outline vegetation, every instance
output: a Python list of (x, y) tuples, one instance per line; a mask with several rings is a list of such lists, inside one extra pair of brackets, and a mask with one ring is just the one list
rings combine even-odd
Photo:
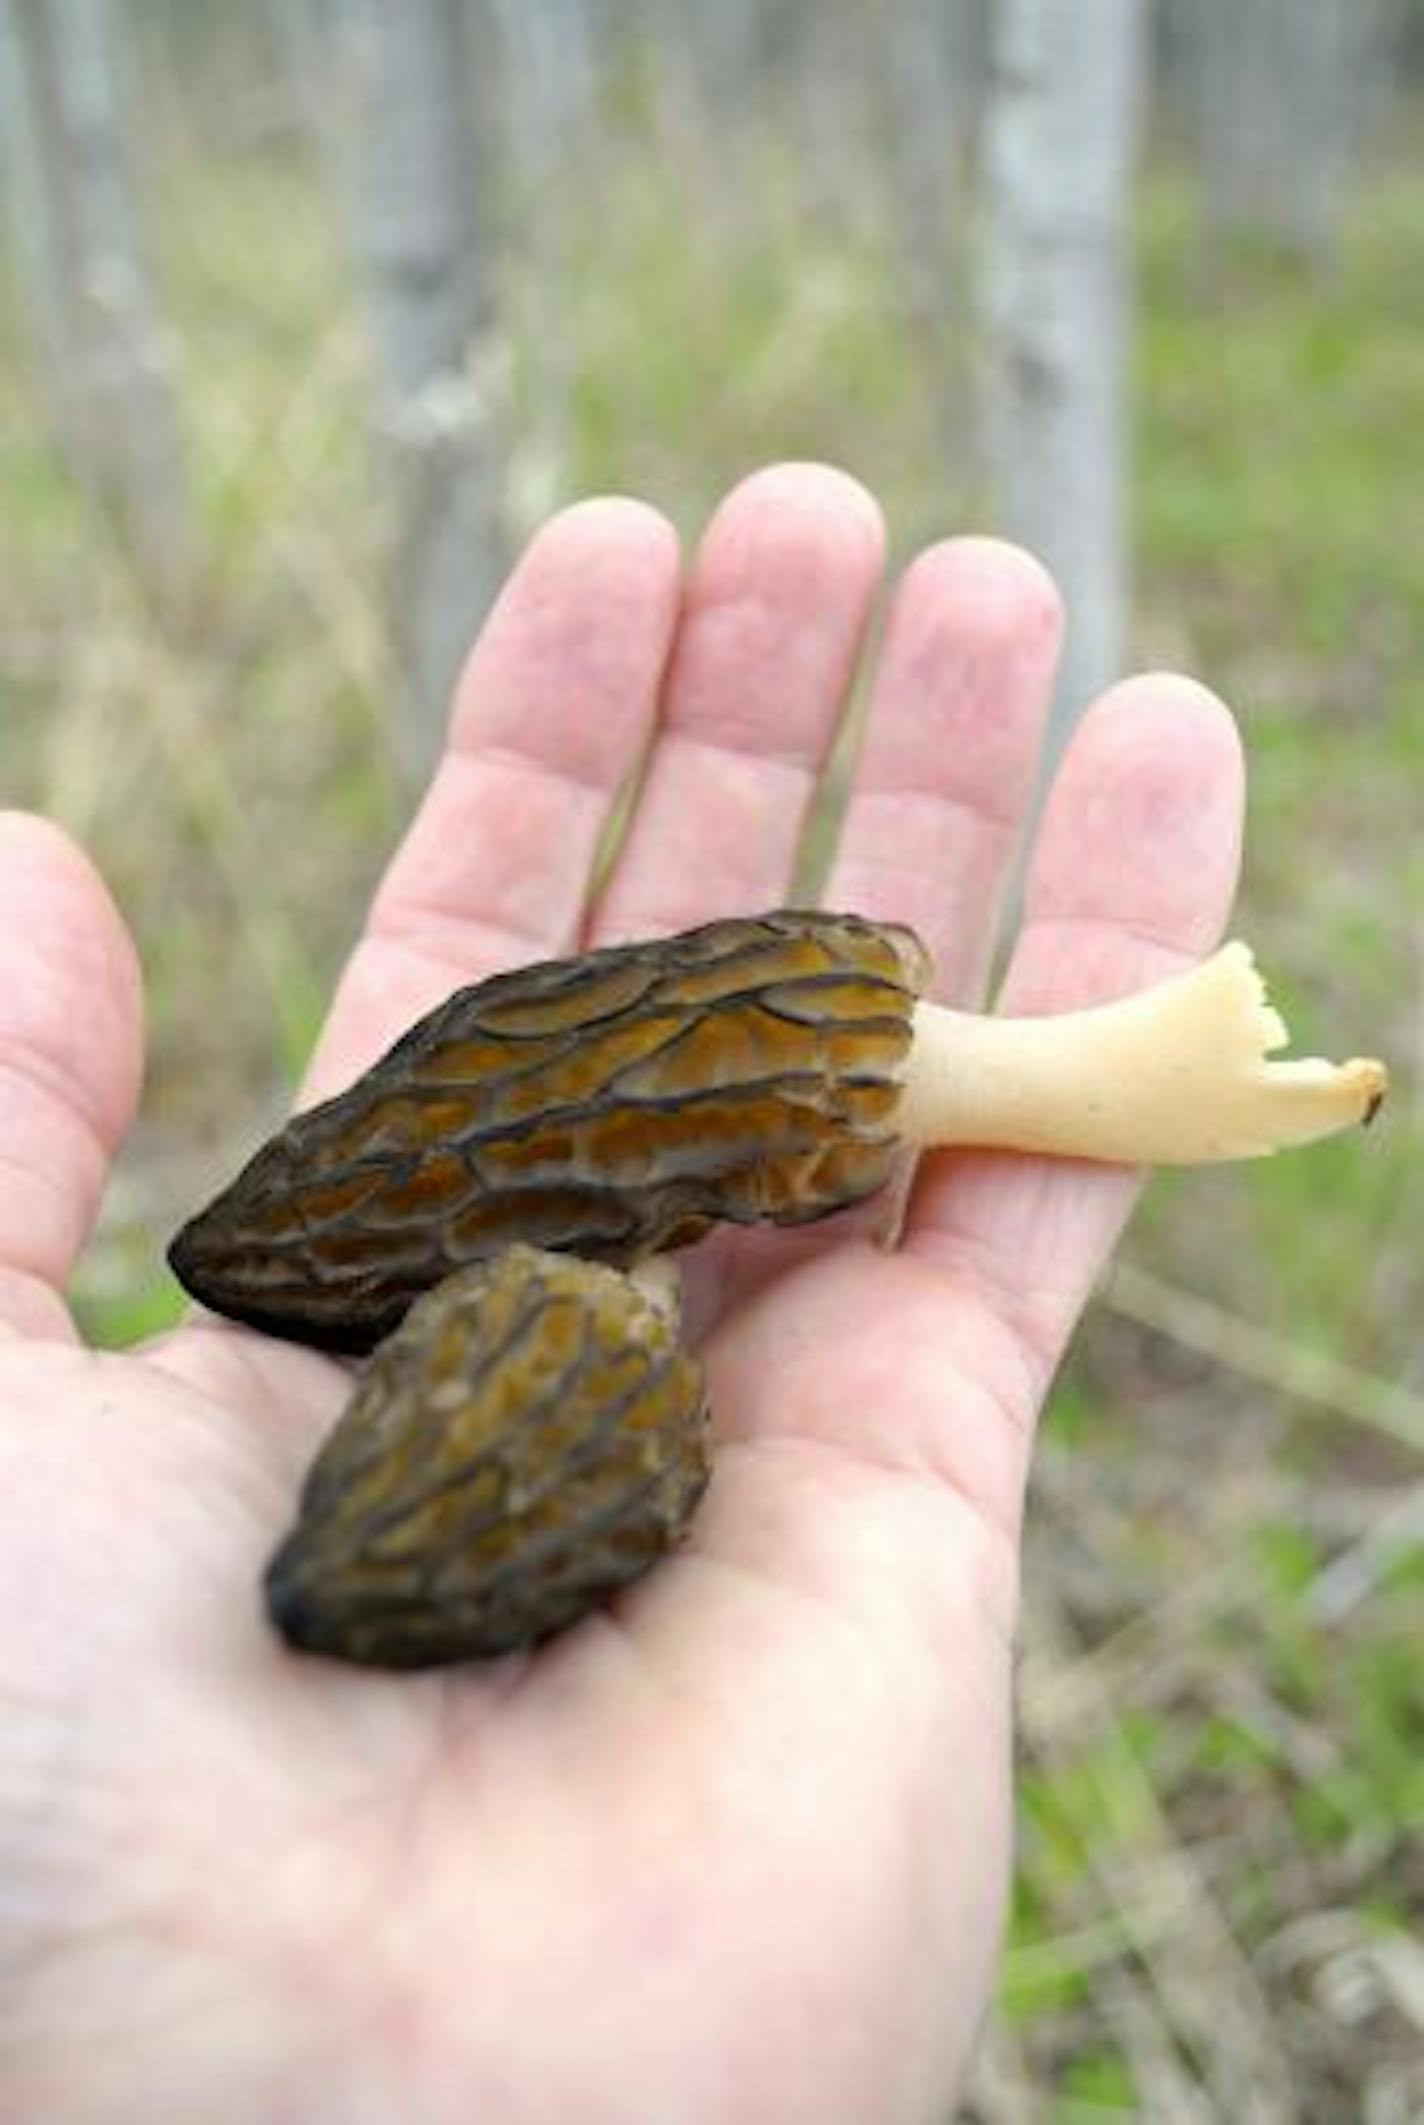
[[(1401, 2120), (1424, 2111), (1424, 1859), (1405, 1831), (1424, 1817), (1423, 1256), (1409, 1218), (1424, 1172), (1417, 1071), (1424, 1018), (1421, 504), (1412, 443), (1424, 429), (1424, 189), (1417, 168), (1384, 168), (1369, 182), (1329, 274), (1259, 252), (1207, 253), (1185, 179), (1157, 170), (1142, 203), (1136, 493), (1139, 660), (1194, 668), (1241, 710), (1255, 782), (1241, 918), (1304, 1041), (1375, 1048), (1395, 1065), (1399, 1095), (1376, 1136), (1253, 1168), (1159, 1183), (1081, 1340), (1048, 1421), (1030, 1516), (1022, 1688), (1022, 1853), (1013, 1933), (970, 2115), (986, 2120), (1202, 2115)], [(98, 1336), (122, 1343), (170, 1317), (177, 1297), (157, 1267), (162, 1239), (276, 1117), (316, 1025), (327, 986), (403, 816), (382, 710), (392, 680), (377, 591), (383, 527), (364, 447), (364, 351), (336, 223), (314, 169), (294, 148), (177, 144), (162, 199), (162, 266), (204, 532), (183, 611), (162, 616), (51, 454), (15, 316), (0, 312), (0, 661), (6, 705), (7, 798), (58, 815), (96, 851), (142, 942), (153, 1024), (151, 1082), (77, 1301)], [(748, 226), (695, 151), (658, 172), (642, 157), (605, 172), (570, 240), (566, 286), (512, 290), (516, 313), (568, 335), (571, 462), (550, 469), (519, 414), (531, 378), (514, 369), (515, 491), (532, 505), (595, 486), (641, 491), (692, 531), (719, 490), (763, 457), (812, 453), (844, 462), (882, 494), (900, 550), (977, 518), (964, 358), (936, 344), (871, 230), (815, 224), (773, 167)]]

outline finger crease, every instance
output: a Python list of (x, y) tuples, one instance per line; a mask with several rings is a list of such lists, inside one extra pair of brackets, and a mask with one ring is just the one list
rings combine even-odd
[(542, 758), (536, 753), (480, 742), (477, 738), (457, 739), (451, 742), (449, 757), (466, 767), (482, 772), (491, 767), (518, 777), (532, 778), (585, 800), (604, 805), (618, 788), (627, 769), (627, 761), (615, 763), (611, 774), (580, 770), (569, 764), (555, 764)]
[(1197, 957), (1196, 952), (1177, 935), (1157, 927), (1146, 919), (1095, 914), (1089, 910), (1037, 913), (1031, 909), (1022, 935), (1033, 934), (1037, 937), (1063, 930), (1071, 934), (1087, 933), (1106, 939), (1136, 944), (1169, 958), (1176, 967)]
[(899, 807), (909, 806), (933, 813), (939, 811), (966, 817), (974, 824), (993, 830), (1007, 839), (1017, 836), (1023, 823), (1020, 809), (1004, 810), (968, 793), (875, 783), (857, 783), (852, 792), (851, 809), (864, 797), (888, 801)]
[(812, 781), (820, 771), (823, 754), (820, 748), (813, 750), (756, 745), (701, 736), (673, 726), (666, 731), (664, 741), (672, 748), (703, 756), (746, 763), (794, 777), (802, 784)]
[[(372, 921), (366, 942), (397, 953), (414, 968), (433, 970), (442, 980), (454, 986), (467, 986), (502, 967), (519, 966), (556, 955), (571, 939), (512, 925), (483, 922), (431, 904), (404, 900), (393, 914)], [(446, 933), (451, 943), (440, 947), (430, 934), (434, 930)]]
[[(66, 1123), (78, 1122), (90, 1154), (101, 1169), (108, 1156), (110, 1132), (92, 1105), (92, 1088), (78, 1072), (59, 1065), (53, 1056), (34, 1046), (7, 1045), (0, 1039), (0, 1082), (8, 1078), (29, 1094), (59, 1109)], [(22, 1170), (37, 1174), (42, 1170), (14, 1161)]]

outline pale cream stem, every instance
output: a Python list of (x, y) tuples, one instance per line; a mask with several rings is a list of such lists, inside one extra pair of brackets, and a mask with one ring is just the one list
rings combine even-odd
[(1000, 1019), (971, 1016), (928, 1003), (918, 1004), (898, 1125), (915, 1143), (977, 1145), (1125, 1163), (1188, 1164), (1254, 1157), (1370, 1119), (1388, 1087), (1382, 1063), (1357, 1059), (1339, 1066), (1317, 1058), (1271, 1063), (1265, 1057), (1288, 1042), (1286, 1027), (1268, 1001), (1248, 946), (1235, 941), (1183, 975), (1113, 1003), (1055, 1016)]

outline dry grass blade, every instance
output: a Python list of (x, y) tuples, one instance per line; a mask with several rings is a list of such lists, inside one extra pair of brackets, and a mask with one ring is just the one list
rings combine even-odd
[(1424, 1396), (1369, 1371), (1289, 1341), (1210, 1301), (1172, 1284), (1130, 1261), (1120, 1260), (1108, 1275), (1101, 1296), (1111, 1310), (1225, 1365), (1247, 1378), (1391, 1438), (1424, 1455)]
[(251, 816), (212, 736), (220, 725), (219, 706), (237, 693), (240, 670), (222, 665), (211, 675), (204, 699), (195, 696), (188, 673), (176, 663), (158, 636), (136, 637), (131, 649), (142, 677), (135, 691), (172, 788), (180, 792), (214, 866), (227, 887), (234, 920), (249, 959), (262, 980), (289, 1052), (300, 1053), (308, 1040), (307, 1005), (318, 989), (317, 974), (295, 921), (271, 893), (257, 894), (253, 882), (273, 876), (275, 868), (251, 823)]
[(1039, 1679), (1033, 1708), (1039, 1736), (1066, 1737), (1081, 1726), (1100, 1719), (1104, 1702), (1143, 1704), (1155, 1696), (1169, 1696), (1180, 1684), (1182, 1669), (1190, 1665), (1203, 1635), (1213, 1621), (1233, 1611), (1252, 1592), (1256, 1577), (1248, 1560), (1239, 1553), (1215, 1559), (1208, 1568), (1101, 1639), (1092, 1650)]
[(991, 2012), (981, 2032), (965, 2097), (955, 2112), (956, 2125), (1036, 2125), (1042, 2116), (1042, 2083), (1031, 2069), (1014, 2029), (998, 2011)]
[[(1150, 2037), (1143, 2025), (1145, 1993), (1109, 1995), (1122, 1970), (1101, 1973), (1094, 1995), (1120, 2025), (1116, 2033), (1141, 2074), (1170, 2059), (1173, 2071), (1143, 2088), (1152, 2116), (1283, 2120), (1296, 2115), (1292, 2073), (1259, 1982), (1204, 1876), (1172, 1831), (1145, 1770), (1123, 1731), (1116, 1701), (1104, 1691), (1099, 1706), (1100, 1749), (1091, 1767), (1096, 1801), (1112, 1835), (1094, 1840), (1085, 1856), (1150, 1986), (1155, 2026)], [(1020, 1707), (1022, 1733), (1031, 1755), (1050, 1772), (1066, 1754), (1060, 1732), (1039, 1718), (1039, 1663), (1053, 1673), (1073, 1664), (1077, 1647), (1067, 1615), (1056, 1601), (1041, 1593), (1029, 1596)], [(1216, 2109), (1195, 2112), (1182, 2091), (1188, 2064)]]
[(1370, 1595), (1398, 1556), (1424, 1543), (1424, 1483), (1415, 1487), (1371, 1523), (1359, 1537), (1338, 1553), (1315, 1579), (1308, 1597), (1315, 1617), (1323, 1624), (1339, 1624)]
[[(1161, 2125), (1216, 2125), (1224, 2114), (1184, 2069), (1150, 1982), (1128, 1963), (1117, 1963), (1100, 1974), (1095, 1989), (1096, 1999), (1123, 2052), (1132, 2065), (1135, 2079), (1150, 2108), (1150, 2117)], [(1231, 2116), (1276, 2122), (1282, 2113), (1243, 2110)]]
[[(393, 751), (389, 735), (375, 706), (392, 698), (397, 675), (387, 634), (379, 621), (369, 588), (337, 544), (300, 528), (280, 537), (275, 546), (273, 561), (323, 629), (323, 640), (332, 663), (332, 686), (344, 680), (359, 699), (371, 704), (371, 743)], [(320, 718), (321, 703), (312, 703), (311, 716)]]

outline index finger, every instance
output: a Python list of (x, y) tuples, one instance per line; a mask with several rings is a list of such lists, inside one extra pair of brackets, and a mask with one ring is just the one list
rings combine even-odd
[(57, 827), (37, 816), (0, 810), (0, 1214), (0, 1330), (44, 1340), (72, 1340), (74, 1333), (62, 1293), (93, 1224), (112, 1156), (135, 1111), (142, 1066), (142, 1005), (137, 958), (119, 913), (91, 862)]
[(632, 499), (600, 498), (573, 506), (551, 520), (528, 547), (478, 639), (460, 682), (446, 751), (418, 813), (378, 889), (365, 929), (345, 972), (304, 1088), (304, 1099), (322, 1098), (350, 1081), (417, 1017), (465, 981), (570, 948), (577, 936), (591, 868), (610, 808), (641, 753), (650, 729), (676, 620), (680, 569), (676, 533), (656, 511)]

